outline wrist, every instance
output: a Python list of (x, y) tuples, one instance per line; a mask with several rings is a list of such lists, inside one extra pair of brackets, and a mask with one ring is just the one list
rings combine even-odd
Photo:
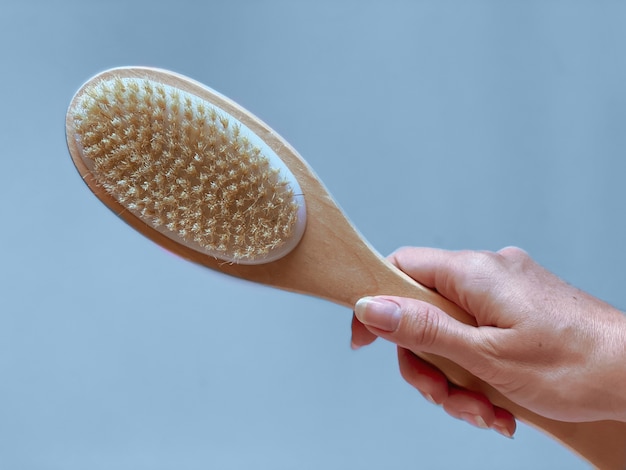
[(597, 384), (603, 388), (596, 398), (599, 402), (606, 398), (606, 406), (607, 416), (604, 418), (626, 422), (626, 315), (622, 312), (615, 310), (614, 314), (615, 322), (607, 322), (607, 333), (605, 337), (605, 347), (606, 354), (604, 359), (606, 368), (600, 366), (603, 373)]
[(619, 352), (618, 354), (619, 358), (616, 373), (617, 378), (619, 378), (619, 384), (617, 388), (617, 392), (621, 398), (621, 403), (619, 406), (618, 416), (620, 421), (626, 422), (626, 316), (623, 312), (619, 312), (622, 317), (620, 333), (617, 340), (616, 348)]

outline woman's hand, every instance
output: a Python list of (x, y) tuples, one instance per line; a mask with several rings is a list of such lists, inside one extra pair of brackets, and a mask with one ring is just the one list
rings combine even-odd
[(428, 399), (443, 406), (448, 413), (480, 427), (490, 427), (509, 437), (515, 432), (515, 420), (510, 413), (493, 405), (482, 395), (455, 387), (436, 369), (415, 356), (412, 352), (426, 352), (446, 357), (494, 387), (511, 400), (528, 409), (546, 417), (563, 421), (626, 420), (626, 317), (613, 307), (569, 285), (537, 264), (523, 251), (517, 248), (506, 248), (496, 253), (465, 251), (455, 252), (425, 248), (404, 248), (390, 255), (391, 262), (420, 283), (437, 291), (475, 317), (478, 327), (469, 326), (459, 322), (432, 305), (413, 299), (385, 296), (361, 299), (356, 303), (352, 331), (352, 345), (356, 348), (369, 344), (378, 336), (397, 344), (400, 370), (404, 378)]

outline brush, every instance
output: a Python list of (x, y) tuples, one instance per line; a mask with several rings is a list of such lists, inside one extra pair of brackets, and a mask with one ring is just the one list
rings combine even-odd
[[(377, 253), (355, 229), (304, 159), (283, 139), (258, 118), (224, 96), (198, 82), (170, 71), (141, 67), (127, 67), (107, 70), (86, 82), (73, 97), (66, 116), (66, 133), (69, 151), (76, 168), (94, 194), (118, 216), (151, 240), (184, 258), (226, 274), (294, 292), (323, 298), (351, 309), (361, 297), (385, 294), (415, 298), (434, 304), (461, 322), (476, 325), (473, 318), (454, 304), (407, 276)], [(437, 368), (455, 385), (485, 394), (491, 402), (512, 412), (516, 418), (550, 435), (598, 468), (621, 469), (626, 468), (626, 423), (612, 422), (567, 423), (544, 418), (514, 403), (451, 361), (432, 355), (419, 355)]]

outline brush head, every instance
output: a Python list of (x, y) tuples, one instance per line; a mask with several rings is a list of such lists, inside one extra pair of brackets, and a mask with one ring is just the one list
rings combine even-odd
[(98, 188), (143, 222), (175, 242), (223, 261), (244, 264), (262, 264), (284, 257), (298, 244), (304, 232), (306, 216), (304, 197), (295, 177), (272, 149), (250, 129), (229, 113), (214, 104), (191, 93), (152, 79), (108, 73), (105, 77), (96, 77), (85, 84), (74, 97), (67, 116), (67, 136), (73, 160), (90, 173)]

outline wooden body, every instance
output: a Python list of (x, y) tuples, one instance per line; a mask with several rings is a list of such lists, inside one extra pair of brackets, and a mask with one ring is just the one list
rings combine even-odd
[[(184, 90), (212, 103), (241, 121), (266, 142), (281, 158), (298, 180), (304, 194), (307, 206), (307, 226), (302, 240), (295, 250), (280, 260), (261, 265), (240, 265), (227, 263), (193, 250), (168, 238), (133, 215), (100, 188), (83, 161), (75, 140), (70, 108), (66, 124), (69, 150), (77, 168), (92, 191), (111, 209), (133, 227), (163, 247), (187, 259), (227, 274), (294, 292), (320, 297), (352, 309), (360, 297), (380, 294), (410, 297), (427, 301), (439, 307), (455, 318), (469, 324), (474, 324), (473, 317), (439, 295), (415, 282), (385, 260), (367, 244), (344, 215), (315, 174), (293, 148), (265, 124), (235, 103), (200, 84), (185, 77), (161, 70), (144, 68), (122, 68), (106, 72), (91, 80), (116, 76), (146, 78)], [(441, 357), (423, 354), (423, 358), (437, 367), (456, 385), (484, 393), (493, 403), (510, 411), (520, 420), (548, 434), (597, 467), (604, 469), (626, 469), (626, 423), (610, 421), (583, 423), (568, 423), (547, 419), (517, 405), (488, 385), (457, 365)]]

